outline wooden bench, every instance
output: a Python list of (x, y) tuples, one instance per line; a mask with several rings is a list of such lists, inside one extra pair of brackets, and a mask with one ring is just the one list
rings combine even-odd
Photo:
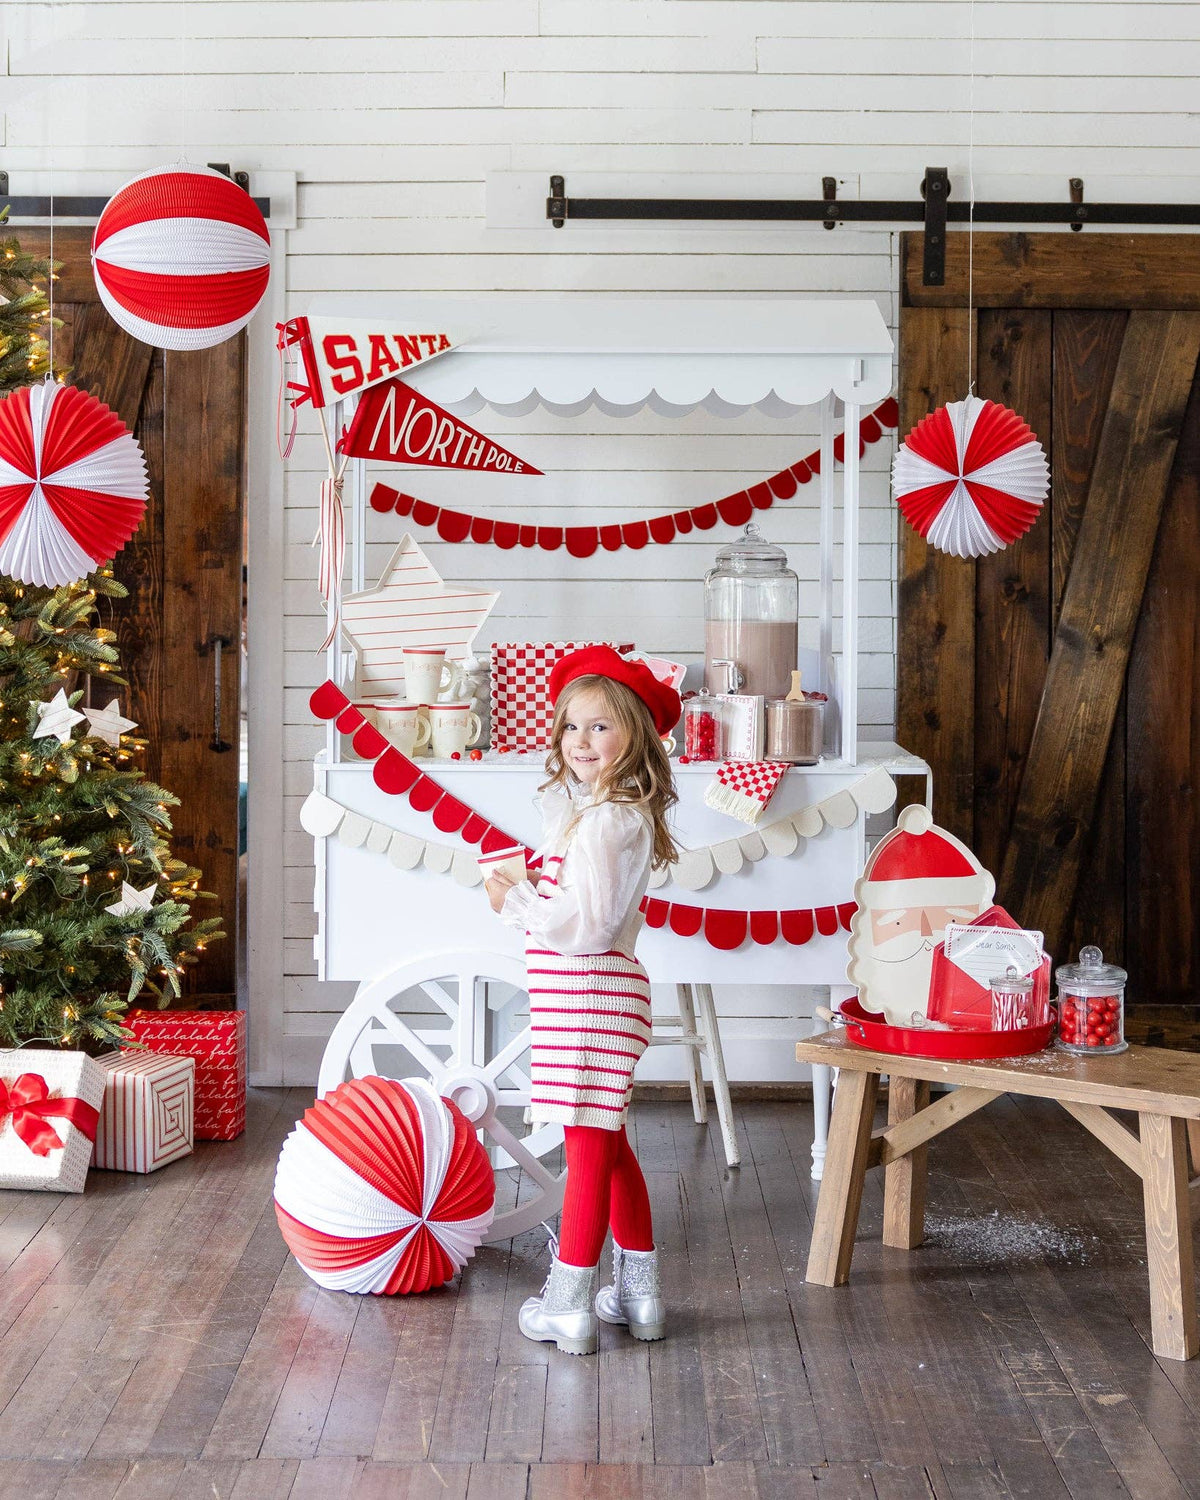
[[(840, 1029), (796, 1044), (797, 1061), (841, 1068), (806, 1275), (807, 1281), (831, 1287), (848, 1281), (866, 1170), (885, 1167), (884, 1245), (905, 1249), (917, 1247), (924, 1238), (927, 1145), (931, 1139), (1004, 1093), (1053, 1099), (1142, 1178), (1154, 1352), (1161, 1357), (1190, 1360), (1199, 1350), (1189, 1199), (1188, 1146), (1200, 1147), (1200, 1055), (1134, 1046), (1115, 1056), (1079, 1058), (1057, 1051), (998, 1061), (947, 1062), (872, 1052), (851, 1044)], [(888, 1125), (872, 1130), (880, 1074), (889, 1075)], [(1140, 1127), (1137, 1133), (1108, 1111), (1115, 1109), (1137, 1112)], [(931, 1083), (959, 1086), (930, 1103)]]

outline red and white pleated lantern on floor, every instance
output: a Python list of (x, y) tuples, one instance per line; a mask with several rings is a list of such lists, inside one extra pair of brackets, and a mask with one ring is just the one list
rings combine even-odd
[(49, 380), (0, 398), (0, 572), (20, 582), (40, 586), (64, 586), (75, 582), (114, 556), (134, 534), (144, 514), (148, 492), (147, 470), (142, 450), (121, 419), (104, 404), (84, 391)]
[(969, 395), (963, 401), (949, 403), (918, 422), (898, 450), (893, 465), (893, 491), (905, 519), (934, 547), (959, 558), (978, 557), (1004, 548), (1026, 533), (1038, 518), (1049, 488), (1049, 469), (1043, 447), (1021, 416), (1000, 404)]
[(360, 1293), (388, 1294), (422, 1292), (447, 1281), (474, 1255), (494, 1215), (495, 1186), (492, 1165), (469, 1120), (424, 1079), (398, 1081), (371, 1076), (341, 1084), (310, 1108), (283, 1144), (274, 1186), (276, 1214), (286, 1244), (308, 1275), (324, 1288)]
[(142, 342), (172, 351), (208, 348), (233, 336), (250, 320), (265, 293), (269, 275), (270, 237), (262, 214), (246, 191), (218, 171), (189, 165), (180, 165), (143, 174), (125, 185), (109, 200), (98, 222), (92, 244), (93, 271), (99, 296), (116, 323)]

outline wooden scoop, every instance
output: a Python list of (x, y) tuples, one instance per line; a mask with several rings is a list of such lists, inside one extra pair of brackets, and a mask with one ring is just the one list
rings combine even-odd
[(802, 674), (800, 670), (791, 670), (791, 685), (784, 701), (805, 701), (805, 695), (801, 684)]

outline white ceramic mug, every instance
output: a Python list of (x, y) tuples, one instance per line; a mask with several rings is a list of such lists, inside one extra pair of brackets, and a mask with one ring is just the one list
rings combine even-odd
[(459, 693), (466, 684), (464, 674), (456, 664), (446, 659), (444, 650), (440, 648), (404, 648), (403, 655), (406, 696), (409, 703), (415, 705), (435, 704), (442, 692)]
[(461, 754), (478, 740), (481, 730), (481, 720), (467, 702), (445, 704), (436, 703), (423, 705), (431, 730), (430, 743), (432, 755), (437, 758), (447, 758), (456, 753)]
[(389, 742), (405, 755), (410, 757), (431, 740), (431, 726), (422, 706), (406, 703), (397, 698), (374, 699), (373, 710), (375, 726)]

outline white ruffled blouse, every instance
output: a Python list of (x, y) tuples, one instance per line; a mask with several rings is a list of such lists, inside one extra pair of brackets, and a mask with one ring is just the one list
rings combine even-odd
[[(554, 870), (547, 862), (555, 853), (564, 856), (557, 868), (557, 885), (550, 894), (540, 895), (528, 880), (510, 888), (500, 914), (508, 926), (528, 932), (557, 953), (574, 956), (620, 951), (632, 956), (642, 917), (639, 907), (648, 885), (654, 836), (648, 819), (635, 807), (605, 800), (592, 802), (586, 789), (574, 799), (552, 788), (541, 797), (545, 836), (538, 851), (549, 874)], [(579, 820), (568, 838), (567, 827), (578, 812)]]

